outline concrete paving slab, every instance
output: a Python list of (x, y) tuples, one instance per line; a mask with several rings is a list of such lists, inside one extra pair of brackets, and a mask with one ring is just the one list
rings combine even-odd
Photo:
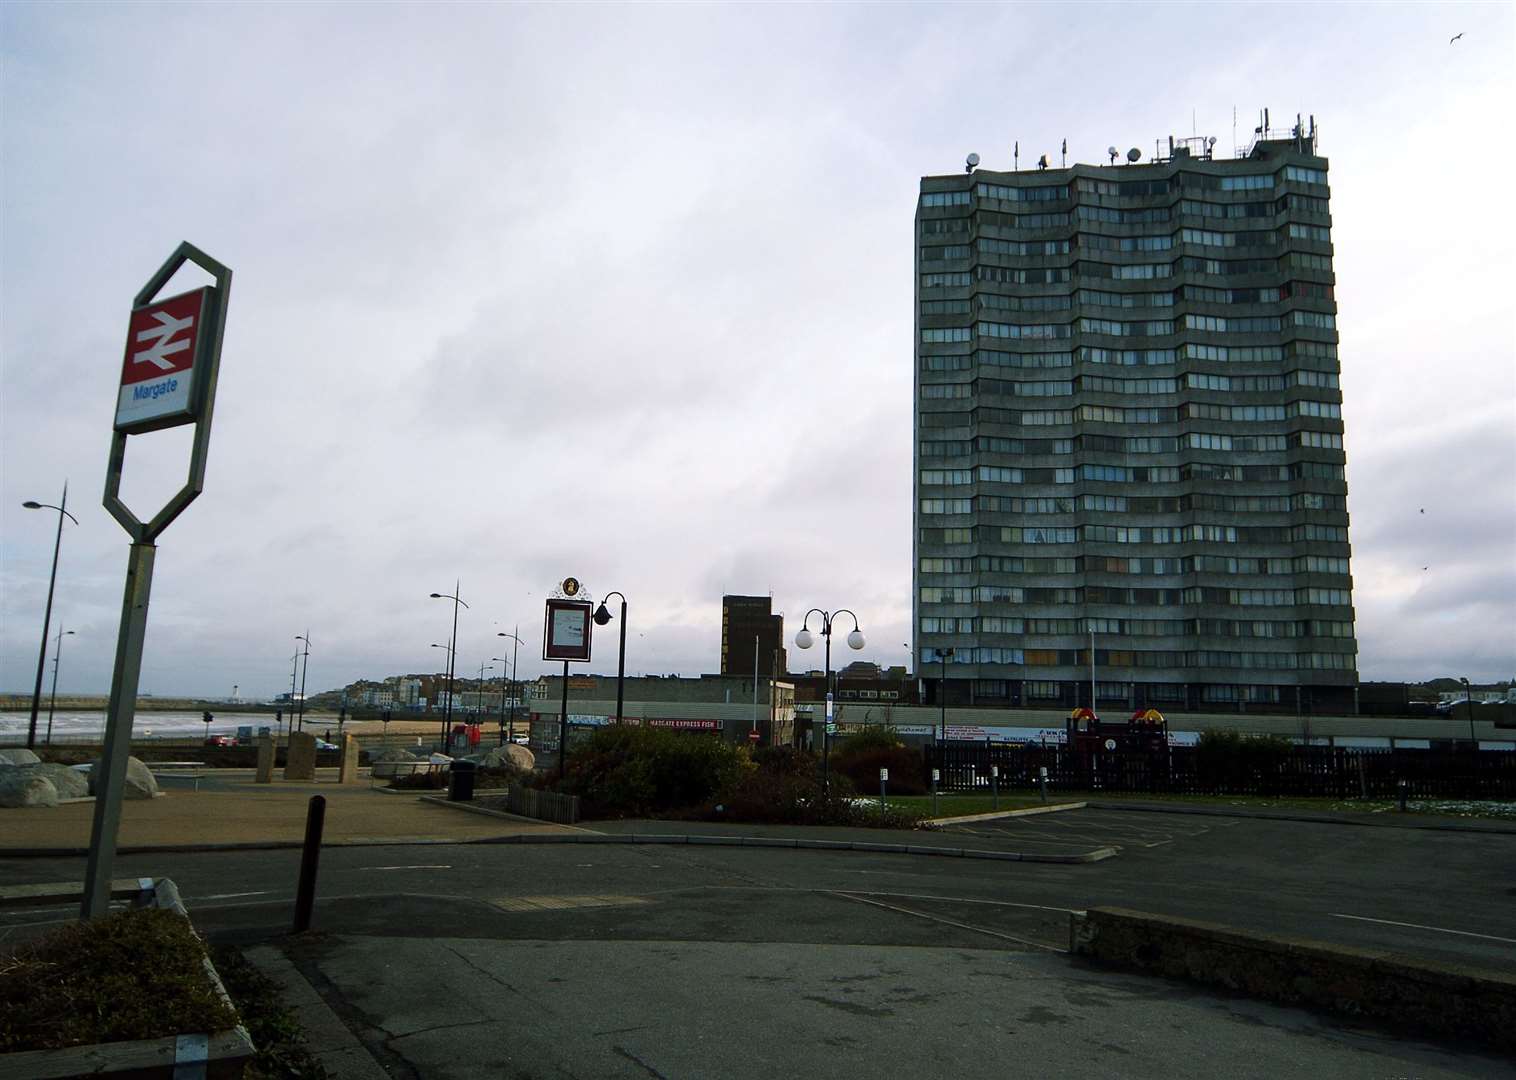
[(1506, 1061), (1349, 1027), (1304, 1011), (1262, 1004), (1158, 980), (1090, 969), (1055, 954), (993, 950), (653, 941), (558, 942), (337, 937), (293, 946), (296, 962), (319, 971), (370, 1049), (396, 1073), (445, 1080), (490, 1076), (700, 1077), (745, 1078), (951, 1075), (960, 1080), (998, 1080), (1022, 1069), (1049, 1077), (1279, 1078), (1508, 1077)]
[(271, 946), (259, 946), (246, 950), (245, 954), (251, 963), (280, 986), (283, 1004), (296, 1013), (307, 1038), (307, 1047), (334, 1080), (388, 1080), (388, 1075), (358, 1039), (282, 952)]

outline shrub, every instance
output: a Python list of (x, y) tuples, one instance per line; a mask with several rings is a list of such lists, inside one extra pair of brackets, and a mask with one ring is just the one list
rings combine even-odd
[(716, 738), (643, 727), (610, 726), (599, 729), (570, 753), (560, 790), (580, 797), (589, 816), (616, 817), (644, 816), (692, 809), (734, 789), (741, 776), (753, 769), (747, 747), (730, 745)]
[(1248, 791), (1272, 787), (1281, 765), (1292, 749), (1289, 739), (1272, 735), (1245, 735), (1237, 731), (1210, 729), (1202, 732), (1197, 744), (1196, 765), (1201, 784), (1218, 789), (1230, 788)]
[(876, 793), (879, 786), (879, 770), (886, 767), (889, 771), (888, 792), (902, 795), (919, 795), (928, 793), (925, 761), (921, 752), (899, 744), (889, 747), (867, 745), (847, 753), (840, 751), (832, 757), (832, 771), (847, 776), (861, 792)]
[(861, 753), (873, 750), (890, 750), (903, 746), (903, 742), (892, 728), (881, 725), (868, 725), (838, 741), (832, 753), (834, 758), (845, 758), (857, 753)]

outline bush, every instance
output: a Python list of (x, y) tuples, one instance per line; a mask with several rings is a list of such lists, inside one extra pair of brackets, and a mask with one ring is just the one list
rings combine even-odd
[(856, 754), (873, 750), (888, 751), (905, 745), (892, 728), (881, 725), (868, 725), (840, 740), (836, 745), (832, 753), (833, 758), (843, 758)]
[(598, 729), (569, 754), (565, 778), (557, 789), (580, 797), (588, 817), (637, 817), (692, 810), (734, 789), (741, 777), (754, 768), (746, 746), (733, 746), (715, 738), (644, 727), (610, 726)]
[(889, 769), (888, 791), (893, 794), (908, 795), (926, 794), (929, 789), (924, 758), (921, 752), (899, 744), (889, 747), (865, 744), (862, 748), (848, 752), (841, 750), (832, 756), (832, 771), (846, 776), (861, 791), (873, 794), (879, 789), (879, 768)]
[(1209, 729), (1202, 732), (1197, 743), (1196, 764), (1199, 779), (1203, 785), (1218, 789), (1231, 788), (1249, 792), (1272, 787), (1281, 765), (1293, 748), (1288, 738), (1270, 735), (1245, 735), (1237, 731)]

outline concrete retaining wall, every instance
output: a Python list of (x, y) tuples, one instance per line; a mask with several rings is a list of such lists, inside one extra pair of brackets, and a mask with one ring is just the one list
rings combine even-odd
[(1516, 1051), (1516, 975), (1412, 959), (1395, 953), (1332, 945), (1271, 934), (1244, 932), (1221, 925), (1114, 908), (1096, 908), (1071, 919), (1070, 952), (1107, 966), (1138, 970), (1223, 987), (1284, 1004), (1297, 1004), (1365, 1017), (1443, 1037), (1468, 1039)]

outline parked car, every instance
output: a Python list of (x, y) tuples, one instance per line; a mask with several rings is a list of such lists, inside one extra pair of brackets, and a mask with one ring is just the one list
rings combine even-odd
[(235, 747), (237, 744), (236, 736), (225, 734), (210, 735), (206, 740), (206, 745), (213, 747)]
[(334, 751), (338, 749), (337, 745), (322, 739), (316, 738), (316, 749), (319, 751)]

